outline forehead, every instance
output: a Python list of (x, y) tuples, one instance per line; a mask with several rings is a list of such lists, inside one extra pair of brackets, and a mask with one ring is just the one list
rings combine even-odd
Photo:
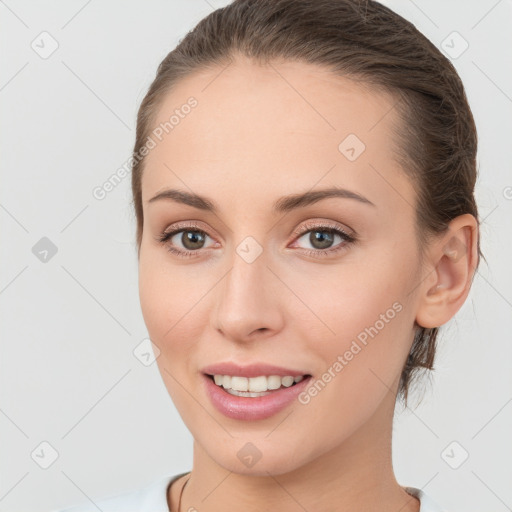
[[(408, 183), (404, 183), (395, 158), (395, 130), (399, 122), (394, 96), (347, 78), (336, 76), (324, 68), (300, 62), (277, 61), (262, 65), (247, 59), (239, 59), (226, 66), (199, 71), (180, 81), (165, 98), (152, 125), (153, 132), (160, 128), (160, 141), (153, 134), (156, 144), (146, 158), (142, 189), (144, 202), (166, 186), (177, 186), (203, 192), (217, 190), (244, 198), (244, 192), (253, 198), (261, 191), (268, 195), (281, 196), (284, 189), (290, 192), (308, 190), (321, 181), (321, 185), (350, 187), (365, 191), (366, 196), (382, 202), (383, 174), (408, 196), (412, 194)], [(185, 108), (191, 97), (196, 103), (193, 108)]]

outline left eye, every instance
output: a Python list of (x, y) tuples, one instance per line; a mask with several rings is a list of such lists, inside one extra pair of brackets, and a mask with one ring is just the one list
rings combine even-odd
[[(311, 229), (302, 234), (297, 240), (304, 239), (316, 250), (324, 250), (332, 248), (333, 244), (337, 238), (340, 243), (344, 240), (350, 241), (350, 237), (342, 231), (334, 228), (314, 228), (316, 229)], [(305, 247), (306, 249), (310, 249), (310, 247)]]

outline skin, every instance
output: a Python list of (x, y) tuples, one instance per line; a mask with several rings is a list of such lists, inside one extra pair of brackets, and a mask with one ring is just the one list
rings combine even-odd
[[(415, 320), (425, 328), (443, 325), (457, 312), (467, 298), (476, 262), (477, 222), (470, 214), (453, 220), (447, 233), (430, 242), (423, 267), (414, 233), (414, 210), (416, 191), (395, 160), (393, 131), (399, 122), (392, 97), (307, 63), (275, 62), (263, 66), (240, 56), (226, 68), (213, 68), (190, 75), (167, 94), (153, 125), (167, 120), (192, 95), (199, 103), (147, 156), (142, 184), (144, 223), (139, 259), (139, 286), (142, 311), (150, 337), (161, 352), (156, 360), (167, 390), (194, 439), (193, 471), (182, 496), (181, 511), (194, 507), (202, 512), (228, 510), (333, 511), (375, 510), (386, 511), (419, 511), (419, 501), (406, 493), (394, 477), (391, 456), (392, 421), (400, 374), (413, 340)], [(307, 405), (297, 402), (266, 420), (244, 421), (227, 418), (213, 407), (203, 389), (199, 370), (208, 364), (230, 360), (243, 364), (258, 361), (299, 369), (319, 379), (365, 328), (372, 325), (397, 301), (403, 308)], [(283, 215), (272, 213), (272, 204), (282, 196), (330, 187), (346, 188), (370, 199), (374, 207), (348, 198), (327, 198)], [(193, 221), (208, 235), (194, 257), (186, 258), (170, 253), (157, 237), (178, 223)], [(310, 240), (306, 221), (333, 224), (358, 237), (352, 245), (336, 235), (330, 247), (344, 246), (341, 251), (323, 257), (305, 254), (309, 250), (323, 251)], [(205, 195), (218, 205), (218, 215), (169, 200), (147, 201), (167, 187)], [(352, 163), (337, 148), (350, 132), (363, 141), (367, 149)], [(236, 253), (237, 246), (249, 235), (256, 239), (264, 252), (250, 264)], [(261, 459), (249, 469), (236, 457), (239, 450), (249, 441), (261, 452)], [(175, 512), (185, 477), (176, 481), (168, 491), (169, 506)], [(177, 249), (185, 249), (180, 233), (171, 239)], [(306, 235), (293, 235), (297, 227)]]

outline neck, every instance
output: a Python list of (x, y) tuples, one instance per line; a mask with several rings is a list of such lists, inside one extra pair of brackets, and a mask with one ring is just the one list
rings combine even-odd
[(197, 509), (203, 512), (215, 512), (229, 510), (243, 510), (249, 512), (265, 510), (279, 510), (283, 512), (295, 512), (300, 509), (318, 512), (353, 512), (359, 510), (378, 510), (382, 512), (419, 512), (419, 501), (407, 493), (396, 481), (392, 466), (391, 442), (394, 405), (394, 396), (390, 393), (374, 416), (342, 443), (311, 459), (305, 464), (290, 471), (282, 472), (270, 467), (260, 476), (237, 473), (226, 469), (214, 461), (195, 440), (192, 473), (183, 494), (181, 511)]

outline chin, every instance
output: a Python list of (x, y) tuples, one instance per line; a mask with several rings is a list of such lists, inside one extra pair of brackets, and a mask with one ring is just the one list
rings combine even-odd
[[(268, 435), (271, 429), (260, 437), (254, 438), (249, 435), (245, 435), (241, 437), (230, 437), (227, 433), (222, 441), (212, 444), (212, 433), (202, 432), (200, 436), (194, 438), (199, 440), (203, 437), (207, 444), (200, 443), (202, 448), (215, 463), (230, 472), (241, 475), (267, 477), (271, 475), (280, 475), (292, 472), (300, 468), (308, 462), (308, 455), (315, 459), (314, 454), (310, 454), (300, 439), (294, 440), (281, 431), (281, 436), (277, 435), (277, 431)], [(282, 441), (287, 438), (290, 443), (288, 444)]]

